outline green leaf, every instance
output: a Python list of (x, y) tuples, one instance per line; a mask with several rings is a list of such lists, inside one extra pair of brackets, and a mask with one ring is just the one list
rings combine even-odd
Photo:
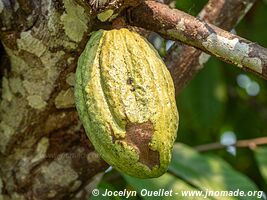
[[(168, 173), (167, 173), (162, 176), (158, 178), (150, 179), (139, 179), (128, 176), (124, 176), (126, 180), (138, 193), (144, 200), (152, 200), (156, 199), (165, 200), (175, 199), (184, 200), (188, 200), (189, 196), (182, 196), (182, 191), (199, 192), (199, 191), (178, 178)], [(146, 195), (146, 191), (154, 191), (165, 192), (170, 192), (171, 196), (156, 196), (154, 195), (150, 196)], [(204, 197), (191, 196), (190, 199), (195, 200), (202, 200), (203, 198)]]
[[(233, 191), (238, 190), (246, 192), (251, 191), (255, 191), (258, 189), (254, 183), (246, 177), (233, 169), (230, 165), (218, 157), (202, 155), (191, 148), (183, 144), (174, 144), (173, 159), (169, 169), (171, 172), (198, 188), (204, 191), (208, 190), (211, 191)], [(226, 200), (235, 199), (251, 199), (251, 197), (231, 197), (213, 197), (216, 199), (228, 199)]]
[(266, 183), (267, 183), (267, 147), (257, 147), (254, 151), (256, 158), (257, 161), (259, 166), (260, 171)]

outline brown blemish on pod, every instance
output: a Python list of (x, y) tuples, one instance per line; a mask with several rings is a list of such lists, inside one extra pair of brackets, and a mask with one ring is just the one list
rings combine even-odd
[(112, 128), (110, 124), (109, 126), (111, 133), (113, 145), (117, 139), (117, 141), (123, 141), (135, 148), (138, 152), (139, 158), (139, 162), (147, 166), (151, 169), (155, 166), (159, 166), (160, 164), (159, 153), (156, 151), (151, 150), (149, 147), (149, 143), (151, 142), (154, 131), (154, 129), (153, 124), (149, 121), (142, 123), (134, 123), (128, 122), (126, 125), (126, 133), (125, 138), (116, 138), (116, 137)]
[(159, 154), (157, 151), (154, 151), (150, 149), (149, 144), (151, 142), (154, 131), (154, 129), (153, 124), (149, 121), (142, 123), (127, 123), (126, 126), (126, 136), (124, 140), (129, 144), (133, 145), (139, 152), (139, 161), (150, 168), (151, 170), (154, 166), (158, 165), (159, 166), (160, 165)]

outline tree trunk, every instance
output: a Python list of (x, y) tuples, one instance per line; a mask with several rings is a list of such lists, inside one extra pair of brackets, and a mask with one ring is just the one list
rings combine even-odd
[(10, 63), (4, 62), (5, 66), (0, 66), (3, 72), (2, 83), (2, 95), (0, 111), (0, 131), (1, 135), (0, 146), (0, 168), (1, 172), (0, 185), (0, 199), (86, 199), (101, 177), (101, 173), (108, 165), (100, 158), (87, 138), (78, 117), (74, 106), (73, 89), (75, 79), (74, 75), (77, 59), (85, 45), (92, 27), (92, 20), (86, 7), (72, 0), (54, 1), (47, 0), (41, 1), (26, 1), (20, 0), (14, 1), (2, 1), (4, 9), (0, 6), (1, 22), (1, 40), (7, 54), (10, 59)]

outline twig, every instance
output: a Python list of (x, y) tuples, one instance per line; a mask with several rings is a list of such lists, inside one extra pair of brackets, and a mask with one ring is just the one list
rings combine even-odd
[(240, 140), (235, 143), (236, 144), (230, 145), (224, 145), (218, 142), (214, 143), (207, 144), (196, 146), (195, 149), (200, 152), (208, 151), (213, 150), (223, 149), (228, 147), (233, 146), (241, 148), (249, 148), (253, 149), (257, 146), (262, 145), (267, 145), (267, 137), (260, 137), (262, 138), (257, 138), (245, 140)]
[[(223, 30), (215, 26), (195, 18), (181, 11), (175, 9), (171, 9), (167, 6), (153, 1), (147, 1), (134, 8), (131, 14), (131, 21), (133, 25), (142, 27), (159, 33), (169, 39), (182, 41), (184, 43), (191, 45), (204, 51), (226, 62), (234, 64), (241, 68), (252, 72), (266, 79), (267, 79), (267, 49), (266, 49), (255, 43), (249, 41), (233, 34)], [(199, 64), (204, 61), (199, 60)]]

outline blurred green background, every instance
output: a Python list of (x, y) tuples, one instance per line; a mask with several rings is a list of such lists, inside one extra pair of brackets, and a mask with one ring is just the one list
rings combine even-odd
[[(157, 190), (160, 188), (173, 189), (178, 192), (184, 190), (191, 190), (195, 189), (200, 191), (213, 190), (220, 190), (218, 191), (239, 189), (246, 192), (254, 190), (259, 190), (267, 192), (267, 146), (264, 145), (244, 148), (236, 148), (232, 146), (215, 150), (206, 150), (200, 153), (196, 151), (196, 146), (212, 143), (219, 143), (227, 145), (234, 144), (237, 140), (252, 139), (267, 136), (267, 81), (261, 79), (253, 75), (228, 64), (222, 62), (212, 57), (204, 68), (186, 87), (177, 98), (177, 102), (180, 115), (180, 122), (178, 134), (177, 143), (174, 148), (173, 160), (168, 173), (159, 178), (155, 179), (142, 180), (129, 177), (119, 173), (113, 169), (106, 173), (102, 181), (98, 187), (102, 192), (107, 188), (110, 190), (121, 190), (126, 189), (140, 192), (142, 188)], [(259, 0), (235, 29), (237, 34), (261, 45), (267, 48), (267, 0)], [(176, 7), (195, 16), (207, 1), (205, 0), (177, 0)], [(227, 197), (213, 196), (208, 199), (266, 199), (259, 196)], [(161, 197), (158, 199), (203, 199), (203, 197), (183, 197), (179, 195), (175, 197)], [(159, 48), (166, 44), (163, 40), (154, 36), (154, 45)], [(145, 197), (137, 196), (130, 199), (154, 199), (157, 197)], [(107, 197), (107, 199), (125, 199), (125, 197), (113, 197)], [(102, 197), (91, 197), (91, 199), (105, 199)]]

